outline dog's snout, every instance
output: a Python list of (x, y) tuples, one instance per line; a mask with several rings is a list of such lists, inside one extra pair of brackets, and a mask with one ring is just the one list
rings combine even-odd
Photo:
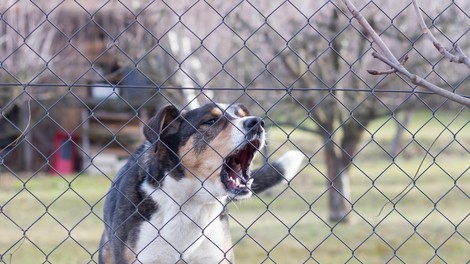
[(254, 117), (246, 119), (243, 124), (246, 130), (250, 131), (253, 130), (261, 130), (265, 125), (264, 121), (259, 117)]

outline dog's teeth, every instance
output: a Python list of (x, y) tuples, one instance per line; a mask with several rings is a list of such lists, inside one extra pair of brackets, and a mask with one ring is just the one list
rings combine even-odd
[(248, 180), (246, 185), (249, 186), (251, 186), (253, 182), (254, 179), (252, 178)]
[(236, 185), (235, 179), (234, 179), (230, 177), (229, 180), (229, 182), (233, 184), (234, 185)]

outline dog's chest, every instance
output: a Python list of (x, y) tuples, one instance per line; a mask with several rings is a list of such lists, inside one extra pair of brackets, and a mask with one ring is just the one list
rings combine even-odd
[(173, 183), (169, 182), (165, 182), (166, 188), (154, 190), (150, 193), (152, 199), (156, 201), (159, 209), (151, 216), (150, 221), (141, 224), (135, 250), (138, 260), (143, 263), (177, 263), (182, 259), (181, 263), (222, 263), (231, 245), (226, 223), (224, 223), (220, 216), (224, 209), (223, 204), (218, 202), (208, 203), (204, 203), (197, 197), (201, 195), (196, 189), (196, 193), (179, 181), (179, 188), (171, 188)]

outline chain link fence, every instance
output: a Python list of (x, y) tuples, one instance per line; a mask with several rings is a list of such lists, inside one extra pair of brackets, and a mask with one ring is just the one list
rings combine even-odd
[[(268, 136), (267, 145), (255, 161), (256, 166), (275, 159), (290, 149), (302, 152), (305, 160), (297, 174), (288, 182), (245, 201), (230, 204), (230, 221), (234, 254), (238, 263), (466, 263), (470, 260), (470, 107), (461, 105), (414, 85), (398, 74), (370, 75), (367, 70), (388, 71), (387, 66), (370, 55), (377, 49), (341, 1), (175, 1), (1, 0), (0, 9), (0, 263), (98, 263), (99, 239), (103, 229), (103, 203), (115, 174), (137, 147), (145, 141), (141, 130), (158, 109), (169, 103), (187, 111), (209, 102), (242, 103), (254, 114), (265, 120)], [(440, 54), (419, 27), (412, 2), (374, 0), (357, 3), (359, 11), (390, 47), (397, 58), (408, 57), (405, 66), (428, 81), (467, 98), (470, 94), (469, 72), (465, 65), (450, 62)], [(439, 41), (455, 54), (454, 43), (465, 53), (469, 52), (470, 4), (465, 1), (431, 1), (420, 8), (426, 23)]]

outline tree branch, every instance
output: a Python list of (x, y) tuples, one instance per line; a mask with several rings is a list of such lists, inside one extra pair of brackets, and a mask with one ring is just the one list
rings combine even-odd
[(378, 59), (388, 65), (392, 67), (398, 73), (404, 76), (409, 80), (415, 85), (422, 87), (444, 97), (448, 98), (448, 99), (459, 103), (470, 107), (470, 99), (466, 98), (437, 86), (427, 81), (421, 77), (415, 74), (411, 73), (405, 68), (401, 65), (396, 65), (387, 58), (381, 54), (377, 52), (373, 52), (374, 58)]
[(458, 57), (454, 55), (449, 52), (448, 48), (444, 47), (435, 37), (429, 29), (426, 24), (423, 17), (417, 0), (412, 0), (413, 6), (416, 14), (418, 18), (419, 24), (423, 34), (426, 34), (432, 42), (434, 46), (442, 55), (450, 60), (450, 62), (458, 63), (462, 63), (466, 65), (466, 66), (470, 68), (470, 60), (464, 53), (460, 48), (457, 43), (453, 45), (455, 49), (459, 55)]
[[(393, 68), (389, 70), (367, 70), (368, 73), (372, 75), (386, 75), (390, 74), (395, 73), (398, 71)], [(406, 54), (400, 61), (400, 63), (402, 66), (406, 63), (409, 58), (408, 54)]]
[(468, 56), (466, 56), (460, 46), (456, 43), (454, 44), (454, 48), (458, 53), (459, 55), (457, 63), (462, 63), (466, 65), (466, 66), (470, 68), (470, 60)]
[(376, 52), (373, 53), (373, 56), (391, 67), (399, 74), (403, 76), (407, 79), (412, 83), (419, 86), (431, 91), (448, 99), (467, 106), (470, 107), (470, 99), (464, 97), (460, 95), (446, 90), (431, 83), (416, 75), (409, 72), (397, 59), (390, 50), (389, 48), (367, 21), (352, 3), (350, 0), (341, 0), (346, 6), (353, 16), (369, 35), (378, 46), (383, 54)]

